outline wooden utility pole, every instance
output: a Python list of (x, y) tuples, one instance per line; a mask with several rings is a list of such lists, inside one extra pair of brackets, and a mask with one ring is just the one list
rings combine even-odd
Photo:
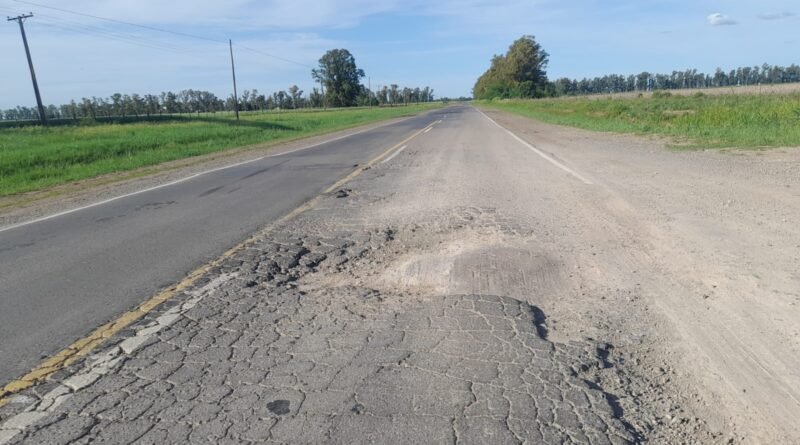
[(38, 109), (42, 125), (47, 125), (47, 118), (41, 97), (30, 52), (24, 27), (24, 21), (28, 18), (34, 17), (32, 13), (25, 15), (21, 15), (13, 18), (11, 17), (7, 17), (7, 21), (17, 21), (19, 25), (23, 41), (31, 76)]
[(239, 112), (238, 95), (237, 91), (235, 70), (234, 59), (232, 45), (232, 40), (229, 39), (229, 43), (231, 60), (231, 64), (233, 80), (234, 98), (234, 108), (236, 119), (239, 122)]
[(327, 108), (326, 99), (324, 89), (324, 83), (322, 79), (320, 79), (321, 91), (321, 97), (323, 108), (325, 111)]

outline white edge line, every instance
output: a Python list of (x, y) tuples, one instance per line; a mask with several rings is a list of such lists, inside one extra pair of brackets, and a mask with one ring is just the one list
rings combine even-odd
[(387, 163), (388, 162), (398, 155), (407, 148), (407, 145), (403, 145), (401, 148), (396, 151), (390, 156), (381, 162), (381, 164)]
[(503, 130), (519, 142), (547, 161), (578, 179), (586, 185), (592, 185), (594, 184), (570, 168), (559, 162), (546, 154), (518, 136), (498, 123), (479, 109), (475, 107), (474, 108), (488, 120), (498, 127)]
[[(155, 190), (179, 184), (201, 176), (219, 171), (244, 165), (262, 160), (268, 158), (280, 156), (314, 148), (322, 145), (334, 142), (372, 130), (379, 127), (372, 127), (323, 141), (310, 145), (279, 153), (262, 156), (252, 159), (216, 168), (196, 173), (186, 177), (177, 180), (129, 193), (107, 199), (83, 206), (67, 210), (50, 215), (0, 228), (0, 233), (49, 220), (91, 208), (107, 204), (114, 201), (149, 192)], [(398, 121), (387, 123), (381, 126), (389, 125), (410, 119), (417, 116), (412, 116)]]

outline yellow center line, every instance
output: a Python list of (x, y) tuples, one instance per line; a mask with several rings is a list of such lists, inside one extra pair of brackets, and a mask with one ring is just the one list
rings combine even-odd
[(406, 139), (400, 142), (372, 160), (359, 168), (327, 189), (326, 189), (324, 193), (330, 193), (339, 187), (353, 179), (359, 175), (364, 171), (370, 168), (375, 164), (390, 155), (390, 153), (406, 144), (421, 134), (433, 127), (438, 122), (434, 122), (413, 134)]
[[(166, 301), (183, 291), (193, 286), (197, 280), (259, 238), (283, 223), (310, 209), (320, 200), (322, 195), (318, 195), (239, 244), (228, 250), (215, 260), (193, 271), (178, 283), (158, 293), (134, 309), (123, 314), (116, 319), (99, 327), (87, 336), (75, 342), (63, 350), (46, 360), (23, 376), (10, 382), (0, 390), (0, 408), (10, 401), (10, 396), (32, 386), (87, 355), (108, 339), (141, 318)], [(392, 152), (434, 126), (438, 122), (434, 122), (387, 150), (326, 189), (324, 194), (330, 193), (356, 177), (386, 157)]]

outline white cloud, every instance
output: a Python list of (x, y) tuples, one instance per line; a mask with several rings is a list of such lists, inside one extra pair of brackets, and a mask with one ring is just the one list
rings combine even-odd
[(725, 15), (721, 13), (713, 13), (707, 17), (707, 20), (710, 25), (715, 26), (735, 25), (739, 23), (730, 17)]
[(758, 18), (762, 20), (780, 20), (790, 18), (795, 16), (796, 14), (792, 12), (785, 11), (785, 12), (770, 13), (766, 13), (758, 15)]

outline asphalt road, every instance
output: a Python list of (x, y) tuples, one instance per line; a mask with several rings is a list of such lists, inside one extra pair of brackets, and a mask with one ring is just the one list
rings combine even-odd
[(352, 171), (355, 165), (364, 163), (440, 117), (441, 112), (436, 111), (307, 149), (205, 174), (189, 180), (55, 218), (0, 232), (0, 386), (21, 375), (39, 363), (43, 357), (52, 355), (119, 314), (137, 305), (161, 289), (175, 283), (191, 271), (213, 259), (263, 226), (283, 216)]
[[(673, 151), (654, 140), (559, 127), (492, 110), (459, 106), (324, 147), (277, 158), (164, 190), (94, 215), (80, 213), (45, 224), (52, 231), (62, 226), (74, 240), (19, 238), (20, 253), (57, 243), (59, 249), (18, 256), (31, 272), (1, 290), (20, 293), (16, 313), (0, 306), (4, 339), (13, 331), (18, 346), (29, 332), (54, 331), (46, 322), (67, 313), (78, 331), (97, 325), (85, 312), (127, 295), (128, 308), (192, 268), (309, 197), (391, 145), (399, 148), (347, 182), (348, 196), (324, 195), (299, 216), (279, 221), (270, 235), (234, 255), (227, 270), (203, 273), (209, 285), (175, 299), (169, 312), (154, 311), (88, 360), (53, 376), (47, 384), (23, 391), (0, 409), (0, 445), (66, 442), (155, 443), (563, 443), (800, 443), (800, 322), (800, 230), (800, 150), (790, 149), (759, 152)], [(91, 282), (93, 298), (70, 314)], [(106, 242), (92, 256), (83, 251), (89, 240)], [(435, 124), (413, 138), (405, 137), (435, 120)], [(42, 304), (65, 293), (64, 304)], [(215, 238), (231, 231), (227, 243)]]

